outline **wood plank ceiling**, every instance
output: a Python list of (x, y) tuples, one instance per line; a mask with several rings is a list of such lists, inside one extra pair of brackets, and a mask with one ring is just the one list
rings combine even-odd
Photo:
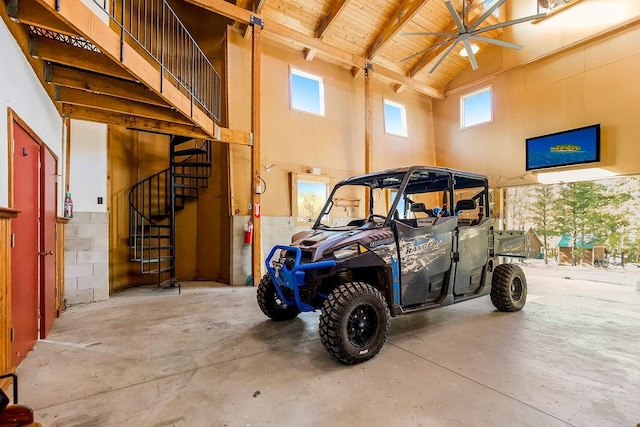
[[(407, 86), (434, 97), (440, 97), (447, 84), (459, 73), (469, 65), (469, 60), (459, 55), (461, 44), (445, 59), (435, 71), (429, 72), (448, 45), (436, 46), (445, 39), (440, 36), (404, 34), (420, 32), (456, 32), (456, 26), (443, 0), (237, 0), (236, 5), (260, 14), (264, 18), (266, 35), (302, 50), (309, 61), (317, 56), (330, 62), (354, 67), (354, 75), (359, 76), (362, 71), (358, 64), (371, 63), (374, 69), (396, 83), (396, 88)], [(456, 10), (462, 11), (463, 1), (467, 1), (468, 22), (473, 22), (484, 10), (486, 0), (451, 0)], [(490, 16), (479, 28), (502, 22), (497, 16)], [(487, 37), (496, 38), (502, 34), (502, 30), (494, 30), (482, 34)], [(406, 59), (404, 59), (433, 45), (433, 49)], [(487, 47), (487, 43), (479, 42), (480, 52)]]

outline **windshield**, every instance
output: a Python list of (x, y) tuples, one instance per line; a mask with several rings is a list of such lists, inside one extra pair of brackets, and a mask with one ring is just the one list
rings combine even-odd
[(415, 223), (423, 226), (428, 222), (425, 218), (437, 218), (443, 216), (457, 216), (461, 214), (472, 222), (488, 216), (487, 189), (486, 178), (478, 176), (453, 174), (449, 171), (435, 168), (414, 168), (403, 171), (385, 172), (346, 179), (335, 187), (313, 228), (318, 229), (344, 230), (381, 227), (389, 223), (387, 219), (400, 221), (411, 226)]

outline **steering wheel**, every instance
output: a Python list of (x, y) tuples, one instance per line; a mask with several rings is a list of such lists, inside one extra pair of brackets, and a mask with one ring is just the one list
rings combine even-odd
[(375, 219), (376, 217), (382, 219), (384, 221), (386, 221), (387, 217), (379, 214), (372, 214), (368, 216), (368, 221), (372, 221), (374, 217)]

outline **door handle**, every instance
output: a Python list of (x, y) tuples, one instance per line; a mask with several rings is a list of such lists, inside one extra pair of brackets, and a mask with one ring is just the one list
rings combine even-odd
[(52, 250), (48, 251), (40, 252), (37, 253), (42, 256), (53, 255), (54, 253), (54, 251)]

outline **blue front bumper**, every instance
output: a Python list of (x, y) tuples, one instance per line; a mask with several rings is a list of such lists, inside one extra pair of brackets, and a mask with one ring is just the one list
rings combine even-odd
[[(305, 270), (331, 267), (335, 266), (336, 261), (332, 260), (300, 264), (302, 253), (300, 248), (292, 246), (277, 245), (272, 248), (266, 260), (266, 267), (280, 299), (288, 305), (296, 305), (300, 311), (314, 311), (314, 307), (302, 301), (299, 287), (305, 284)], [(281, 250), (292, 251), (296, 254), (293, 267), (290, 270), (285, 264), (279, 264), (274, 267), (272, 262), (275, 254), (278, 253), (278, 259)], [(293, 292), (294, 300), (286, 297), (283, 292), (282, 288), (288, 288)]]

